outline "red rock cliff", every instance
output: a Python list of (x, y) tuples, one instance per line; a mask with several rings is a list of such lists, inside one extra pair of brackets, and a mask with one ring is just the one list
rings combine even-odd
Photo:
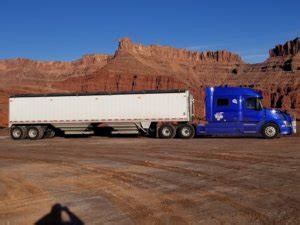
[(292, 56), (297, 54), (300, 50), (300, 38), (296, 38), (295, 40), (289, 41), (282, 45), (278, 45), (274, 48), (269, 51), (270, 57), (285, 56)]
[(132, 43), (132, 41), (128, 38), (122, 38), (119, 42), (119, 46), (117, 52), (121, 51), (125, 51), (130, 52), (134, 54), (141, 54), (147, 56), (151, 56), (162, 57), (170, 59), (186, 61), (197, 62), (209, 60), (219, 62), (229, 62), (242, 63), (241, 57), (236, 54), (226, 51), (220, 51), (210, 52), (212, 51), (205, 52), (189, 51), (185, 49), (178, 49), (170, 47), (154, 45), (146, 46), (139, 44)]

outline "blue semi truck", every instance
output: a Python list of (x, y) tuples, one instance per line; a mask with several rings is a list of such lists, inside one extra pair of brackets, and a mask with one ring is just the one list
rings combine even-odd
[(260, 92), (249, 88), (233, 87), (207, 87), (205, 91), (205, 123), (194, 123), (194, 98), (191, 92), (187, 90), (143, 91), (109, 93), (105, 92), (89, 93), (75, 93), (28, 95), (19, 95), (11, 96), (9, 102), (9, 125), (11, 137), (16, 140), (27, 139), (35, 140), (54, 136), (59, 133), (64, 135), (83, 134), (89, 135), (97, 132), (100, 127), (107, 127), (111, 130), (111, 134), (144, 134), (166, 139), (176, 137), (186, 139), (196, 136), (254, 136), (268, 138), (274, 138), (281, 135), (290, 135), (296, 132), (296, 121), (289, 113), (275, 109), (264, 108), (262, 104), (262, 96)]
[(267, 138), (274, 138), (280, 135), (290, 135), (296, 132), (296, 120), (287, 112), (276, 109), (264, 108), (262, 104), (262, 96), (261, 92), (249, 88), (233, 87), (208, 87), (205, 91), (206, 94), (205, 99), (205, 112), (206, 124), (196, 124), (196, 134), (200, 136), (255, 136)]

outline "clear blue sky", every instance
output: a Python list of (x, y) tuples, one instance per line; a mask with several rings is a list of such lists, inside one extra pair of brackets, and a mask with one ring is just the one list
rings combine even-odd
[(86, 53), (113, 53), (117, 47), (117, 42), (120, 37), (128, 36), (135, 42), (146, 44), (153, 44), (166, 45), (200, 51), (226, 49), (240, 54), (246, 62), (260, 62), (267, 58), (268, 49), (275, 45), (300, 36), (300, 0), (218, 0), (213, 1), (189, 0), (121, 0), (117, 1), (111, 0), (80, 0), (0, 0), (0, 59), (7, 58), (23, 57), (42, 60), (73, 60), (79, 58)]

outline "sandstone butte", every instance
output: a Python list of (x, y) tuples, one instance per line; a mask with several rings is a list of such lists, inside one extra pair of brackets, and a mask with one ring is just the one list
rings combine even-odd
[(39, 93), (72, 92), (81, 93), (103, 91), (109, 92), (143, 90), (188, 89), (194, 93), (196, 105), (196, 120), (202, 120), (204, 115), (203, 109), (204, 87), (211, 85), (217, 86), (222, 85), (251, 87), (262, 91), (264, 98), (264, 105), (289, 111), (300, 119), (300, 95), (299, 91), (300, 69), (300, 38), (279, 45), (269, 51), (269, 57), (266, 61), (256, 64), (247, 64), (236, 54), (227, 51), (199, 52), (154, 45), (146, 46), (134, 43), (128, 38), (122, 38), (114, 55), (93, 54), (84, 56), (79, 60), (68, 62), (35, 61), (23, 58), (0, 60), (0, 126), (6, 126), (8, 118), (8, 96), (21, 93)]

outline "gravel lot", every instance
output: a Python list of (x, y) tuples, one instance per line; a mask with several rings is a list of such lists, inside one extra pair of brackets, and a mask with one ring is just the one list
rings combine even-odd
[[(0, 130), (0, 224), (44, 224), (47, 219), (55, 217), (55, 212), (61, 213), (64, 220), (72, 219), (80, 224), (222, 224), (300, 224), (300, 136), (286, 137), (269, 140), (254, 138), (197, 138), (190, 140), (164, 140), (141, 137), (112, 138), (104, 137), (74, 138), (58, 138), (35, 141), (14, 141), (7, 137), (7, 130)], [(57, 205), (53, 208), (56, 203), (61, 204), (61, 208)]]

